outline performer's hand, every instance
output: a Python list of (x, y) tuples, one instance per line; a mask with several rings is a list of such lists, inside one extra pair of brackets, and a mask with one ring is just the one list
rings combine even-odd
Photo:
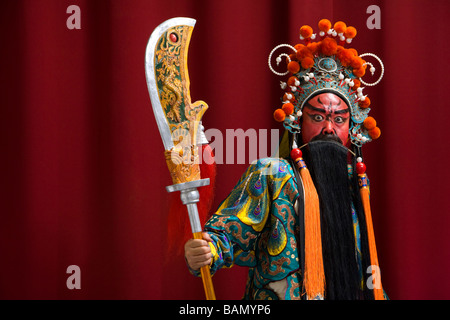
[(186, 242), (185, 247), (185, 257), (188, 264), (190, 268), (194, 270), (198, 270), (202, 267), (210, 264), (212, 259), (211, 252), (208, 242), (211, 242), (212, 240), (208, 234), (204, 232), (203, 234), (203, 239), (191, 239)]

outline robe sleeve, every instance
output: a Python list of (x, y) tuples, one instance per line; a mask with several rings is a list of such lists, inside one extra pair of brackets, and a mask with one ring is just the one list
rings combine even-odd
[(257, 161), (248, 168), (229, 195), (221, 204), (218, 209), (207, 222), (204, 229), (211, 237), (213, 241), (210, 245), (213, 257), (211, 265), (211, 273), (213, 274), (222, 267), (231, 267), (235, 264), (242, 266), (254, 267), (256, 263), (255, 258), (255, 248), (259, 235), (266, 225), (270, 214), (271, 204), (279, 195), (283, 187), (291, 177), (286, 168), (287, 164), (284, 160), (272, 158), (265, 158)]

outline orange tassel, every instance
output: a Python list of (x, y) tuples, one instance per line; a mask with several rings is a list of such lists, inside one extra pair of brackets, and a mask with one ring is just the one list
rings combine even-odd
[(368, 238), (369, 246), (370, 257), (372, 268), (375, 267), (375, 272), (374, 276), (377, 283), (374, 287), (374, 294), (375, 300), (385, 300), (383, 291), (381, 283), (381, 279), (379, 274), (379, 264), (377, 254), (374, 231), (371, 212), (370, 203), (369, 190), (367, 184), (367, 177), (365, 173), (366, 166), (362, 162), (358, 162), (356, 169), (358, 174), (360, 190), (365, 216), (366, 221)]
[(313, 299), (319, 296), (324, 299), (325, 285), (325, 279), (323, 263), (320, 218), (320, 208), (318, 195), (309, 172), (302, 158), (302, 152), (296, 148), (291, 151), (291, 156), (295, 163), (300, 173), (303, 184), (305, 196), (304, 202), (305, 206), (305, 261), (304, 280), (303, 285), (308, 299)]

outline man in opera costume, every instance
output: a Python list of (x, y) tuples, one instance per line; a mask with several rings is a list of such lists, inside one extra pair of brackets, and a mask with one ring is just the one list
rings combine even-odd
[[(279, 157), (256, 160), (245, 172), (229, 195), (205, 224), (203, 239), (189, 239), (185, 245), (185, 257), (191, 272), (198, 276), (200, 267), (209, 265), (212, 275), (221, 268), (237, 265), (249, 268), (244, 299), (353, 299), (386, 299), (381, 283), (368, 196), (368, 184), (361, 152), (362, 145), (380, 137), (380, 131), (373, 117), (368, 116), (370, 100), (363, 92), (363, 87), (377, 84), (383, 75), (384, 69), (380, 59), (372, 54), (358, 55), (356, 50), (348, 47), (357, 31), (340, 20), (333, 25), (328, 19), (322, 19), (318, 25), (320, 32), (316, 35), (308, 25), (300, 28), (300, 38), (304, 42), (295, 46), (281, 45), (274, 48), (269, 58), (269, 67), (275, 74), (286, 77), (286, 82), (280, 82), (284, 93), (280, 106), (273, 114), (275, 119), (284, 125), (286, 132), (280, 144)], [(366, 56), (375, 57), (381, 63), (381, 75), (377, 82), (368, 84), (361, 79), (367, 71), (375, 72), (373, 65), (362, 59)], [(286, 73), (278, 73), (271, 66), (272, 53), (281, 48), (288, 48), (289, 52), (280, 54), (276, 60), (278, 64), (286, 59), (287, 69)]]

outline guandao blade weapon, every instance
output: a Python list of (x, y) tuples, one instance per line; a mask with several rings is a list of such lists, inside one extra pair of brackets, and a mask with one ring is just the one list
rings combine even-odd
[[(146, 50), (145, 63), (146, 78), (153, 110), (164, 146), (165, 152), (165, 158), (174, 184), (166, 187), (168, 192), (180, 192), (181, 201), (187, 208), (192, 232), (195, 239), (202, 239), (202, 229), (197, 206), (200, 199), (198, 188), (210, 185), (210, 178), (202, 179), (200, 173), (198, 142), (202, 134), (201, 118), (208, 107), (206, 103), (202, 101), (191, 102), (189, 87), (190, 83), (188, 74), (187, 61), (188, 47), (196, 20), (188, 18), (173, 18), (162, 23), (154, 30), (149, 39)], [(207, 300), (215, 300), (215, 296), (209, 266), (201, 267), (201, 274)]]

